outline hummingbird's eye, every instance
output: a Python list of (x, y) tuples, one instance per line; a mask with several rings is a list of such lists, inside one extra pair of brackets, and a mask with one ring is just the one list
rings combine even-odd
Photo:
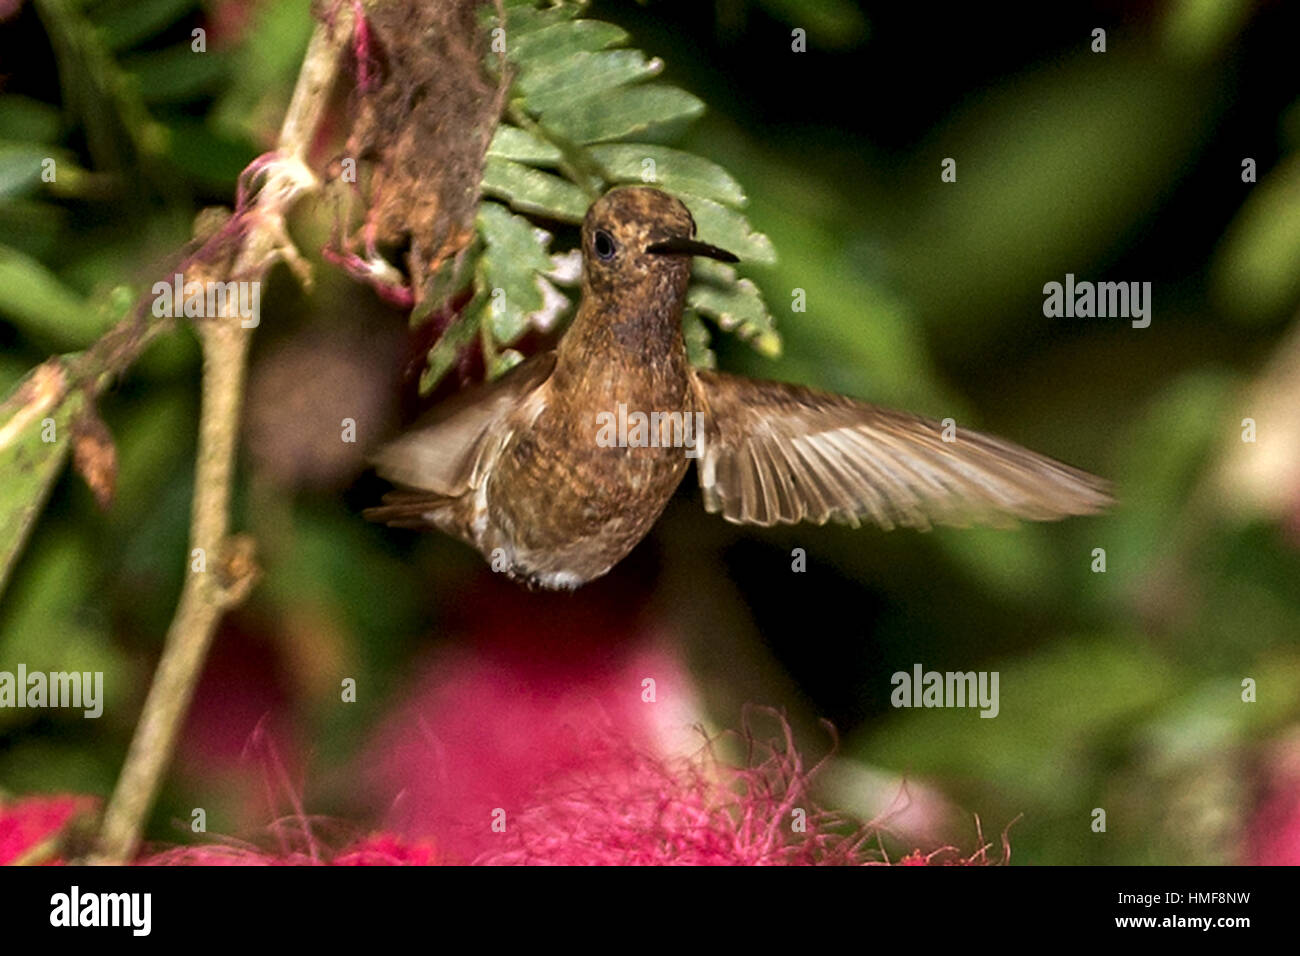
[(593, 245), (594, 251), (598, 258), (605, 261), (609, 261), (614, 257), (616, 250), (614, 242), (609, 233), (604, 230), (598, 230), (594, 233), (593, 240)]

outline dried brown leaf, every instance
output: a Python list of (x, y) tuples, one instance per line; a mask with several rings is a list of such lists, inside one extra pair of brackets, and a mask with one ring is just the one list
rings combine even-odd
[(93, 408), (88, 404), (72, 422), (73, 458), (74, 466), (89, 487), (101, 509), (107, 509), (114, 496), (118, 466), (116, 449), (110, 431)]
[(471, 241), (485, 154), (500, 115), (502, 89), (482, 68), (488, 41), (476, 17), (483, 0), (443, 0), (439, 2), (382, 2), (366, 9), (364, 22), (354, 34), (353, 47), (357, 59), (356, 118), (346, 145), (349, 155), (371, 161), (364, 237), (367, 244), (412, 242), (408, 261), (413, 289), (422, 290), (424, 276)]

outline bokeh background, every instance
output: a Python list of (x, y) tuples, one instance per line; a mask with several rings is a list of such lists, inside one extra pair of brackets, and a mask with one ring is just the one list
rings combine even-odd
[[(648, 540), (608, 577), (570, 596), (529, 594), (494, 576), (471, 550), (449, 539), (369, 526), (358, 513), (383, 493), (360, 456), (410, 414), (411, 363), (420, 358), (403, 316), (314, 255), (330, 239), (331, 211), (304, 209), (292, 225), (317, 274), (309, 294), (278, 268), (266, 290), (254, 350), (235, 525), (256, 537), (264, 577), (249, 601), (224, 623), (149, 836), (186, 841), (191, 807), (207, 807), (209, 831), (248, 836), (296, 796), (313, 814), (379, 822), (419, 786), (385, 771), (386, 731), (437, 676), (473, 660), (517, 683), (492, 699), (492, 714), (523, 729), (555, 717), (537, 702), (555, 693), (640, 695), (639, 674), (661, 670), (662, 727), (739, 728), (748, 703), (783, 708), (809, 764), (831, 751), (830, 720), (839, 744), (818, 783), (821, 803), (881, 821), (886, 847), (974, 846), (1009, 829), (1015, 862), (1049, 864), (1300, 862), (1300, 79), (1294, 69), (1295, 7), (1243, 0), (940, 6), (788, 0), (632, 3), (596, 0), (587, 15), (617, 23), (710, 108), (679, 144), (726, 166), (748, 189), (750, 220), (773, 240), (780, 264), (747, 270), (776, 312), (785, 350), (773, 360), (719, 334), (720, 368), (825, 387), (997, 433), (1115, 480), (1121, 505), (1108, 516), (1007, 530), (739, 529), (706, 514), (689, 478)], [(0, 393), (49, 354), (83, 348), (172, 261), (201, 207), (229, 203), (239, 171), (273, 141), (312, 23), (304, 2), (68, 1), (0, 5), (0, 317)], [(76, 475), (61, 478), (0, 602), (0, 669), (105, 671), (104, 717), (0, 709), (0, 789), (107, 795), (120, 764), (186, 570), (199, 352), (188, 330), (160, 341), (100, 405), (120, 453), (117, 496), (103, 511)], [(1152, 282), (1153, 322), (1044, 318), (1042, 286), (1070, 272), (1082, 279)], [(1000, 672), (1000, 714), (890, 708), (891, 674), (927, 669)], [(444, 730), (501, 756), (493, 771), (510, 778), (510, 760), (483, 720)], [(31, 156), (55, 155), (73, 174), (52, 188), (27, 173)], [(196, 69), (187, 47), (193, 26), (207, 28), (211, 51)], [(342, 417), (360, 423), (359, 445), (339, 443)], [(358, 702), (340, 703), (342, 678), (358, 680)], [(943, 158), (957, 159), (957, 183), (940, 182)], [(793, 28), (807, 30), (808, 52), (790, 52)], [(792, 549), (806, 549), (807, 572), (791, 572)], [(806, 290), (807, 312), (790, 312), (792, 290)], [(1106, 29), (1106, 53), (1090, 51), (1095, 27)], [(1242, 419), (1256, 420), (1257, 442), (1242, 442)], [(1242, 182), (1244, 158), (1256, 161), (1258, 182)], [(1107, 810), (1106, 833), (1093, 832), (1094, 808)]]

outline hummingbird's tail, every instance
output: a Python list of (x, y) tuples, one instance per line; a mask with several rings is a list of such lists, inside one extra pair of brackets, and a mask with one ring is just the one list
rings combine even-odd
[(403, 490), (394, 490), (383, 495), (384, 504), (364, 509), (362, 513), (365, 519), (395, 527), (422, 529), (439, 526), (435, 515), (453, 500), (426, 492)]

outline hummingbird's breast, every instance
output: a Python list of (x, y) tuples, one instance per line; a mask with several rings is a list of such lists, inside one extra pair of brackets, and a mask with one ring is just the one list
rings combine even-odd
[(504, 445), (485, 488), (486, 522), (478, 545), (488, 556), (496, 548), (503, 549), (515, 573), (551, 587), (574, 587), (603, 573), (624, 557), (650, 530), (687, 470), (699, 437), (698, 418), (683, 349), (655, 362), (632, 362), (618, 357), (567, 368), (562, 360), (548, 384), (548, 399), (530, 426), (516, 429)]

